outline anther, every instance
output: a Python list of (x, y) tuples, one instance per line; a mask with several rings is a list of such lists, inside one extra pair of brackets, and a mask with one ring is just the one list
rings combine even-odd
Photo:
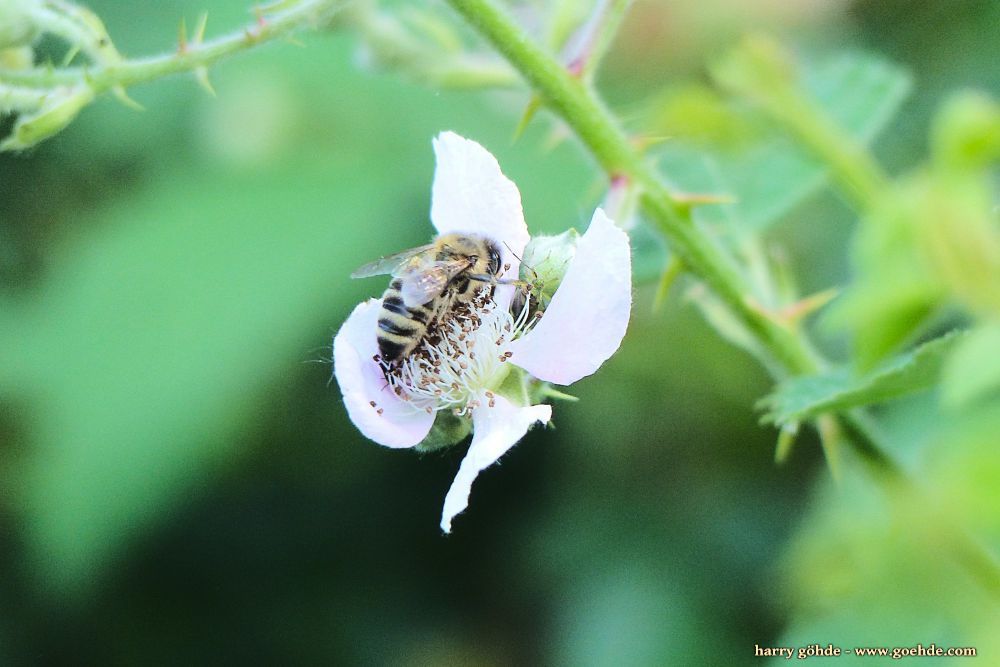
[(376, 411), (379, 416), (382, 416), (384, 411), (382, 408), (378, 408)]

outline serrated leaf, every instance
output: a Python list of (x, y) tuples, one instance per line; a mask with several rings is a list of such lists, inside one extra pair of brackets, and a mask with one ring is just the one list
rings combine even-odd
[[(660, 157), (661, 172), (681, 191), (721, 193), (734, 196), (736, 203), (698, 208), (697, 213), (708, 223), (737, 224), (736, 232), (753, 232), (765, 229), (825, 184), (828, 173), (827, 168), (776, 129), (768, 128), (740, 141), (737, 146), (700, 146), (679, 139), (665, 144)], [(888, 124), (910, 90), (910, 78), (903, 70), (875, 56), (861, 53), (847, 53), (813, 65), (805, 64), (802, 73), (802, 85), (815, 103), (852, 137), (864, 144), (870, 143)]]
[(938, 381), (944, 361), (955, 345), (967, 335), (963, 332), (951, 332), (858, 377), (849, 368), (841, 367), (816, 375), (794, 378), (780, 384), (776, 391), (762, 401), (767, 410), (765, 420), (781, 425), (803, 420), (830, 412), (838, 412), (881, 402), (931, 387)]

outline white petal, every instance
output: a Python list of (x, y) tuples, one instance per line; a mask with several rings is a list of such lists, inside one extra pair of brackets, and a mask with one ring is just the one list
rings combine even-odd
[(432, 190), (431, 220), (440, 234), (458, 232), (482, 235), (495, 241), (501, 253), (502, 265), (510, 264), (511, 268), (501, 276), (510, 279), (518, 279), (519, 259), (529, 239), (529, 234), (524, 220), (519, 192), (513, 182), (504, 176), (494, 156), (479, 144), (451, 132), (442, 132), (433, 142), (436, 158), (436, 168)]
[(376, 328), (382, 300), (370, 299), (357, 306), (334, 337), (334, 373), (340, 387), (348, 413), (352, 421), (365, 436), (382, 445), (395, 448), (412, 447), (424, 439), (433, 425), (434, 415), (414, 408), (411, 404), (401, 400), (390, 390), (380, 367), (372, 358), (377, 353)]
[(609, 219), (602, 209), (597, 208), (586, 233), (580, 238), (576, 252), (559, 287), (538, 324), (527, 335), (511, 343), (512, 361), (539, 379), (565, 386), (595, 372), (619, 347), (628, 325), (631, 305), (631, 263), (629, 237)]
[(494, 399), (494, 407), (488, 407), (487, 398), (482, 406), (473, 410), (474, 435), (467, 454), (446, 496), (442, 513), (441, 528), (446, 533), (450, 532), (452, 519), (467, 507), (472, 485), (479, 472), (495, 462), (524, 436), (531, 425), (536, 422), (548, 422), (551, 416), (551, 406), (541, 405), (519, 408), (499, 395)]

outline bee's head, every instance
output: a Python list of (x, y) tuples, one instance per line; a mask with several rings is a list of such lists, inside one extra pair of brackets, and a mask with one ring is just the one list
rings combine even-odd
[(472, 263), (471, 272), (476, 273), (487, 273), (491, 275), (498, 275), (501, 270), (501, 255), (498, 245), (491, 240), (478, 236), (455, 234), (442, 237), (440, 241), (439, 259), (445, 256), (456, 257), (467, 257)]

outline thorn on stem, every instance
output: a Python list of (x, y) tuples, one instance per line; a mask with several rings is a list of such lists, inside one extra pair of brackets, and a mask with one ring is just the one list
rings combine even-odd
[(212, 97), (216, 97), (216, 92), (213, 87), (208, 76), (208, 70), (206, 66), (202, 66), (195, 68), (194, 72), (196, 80), (201, 87)]
[(199, 44), (203, 43), (207, 24), (207, 19), (208, 17), (207, 12), (203, 12), (200, 16), (193, 38), (193, 44)]

